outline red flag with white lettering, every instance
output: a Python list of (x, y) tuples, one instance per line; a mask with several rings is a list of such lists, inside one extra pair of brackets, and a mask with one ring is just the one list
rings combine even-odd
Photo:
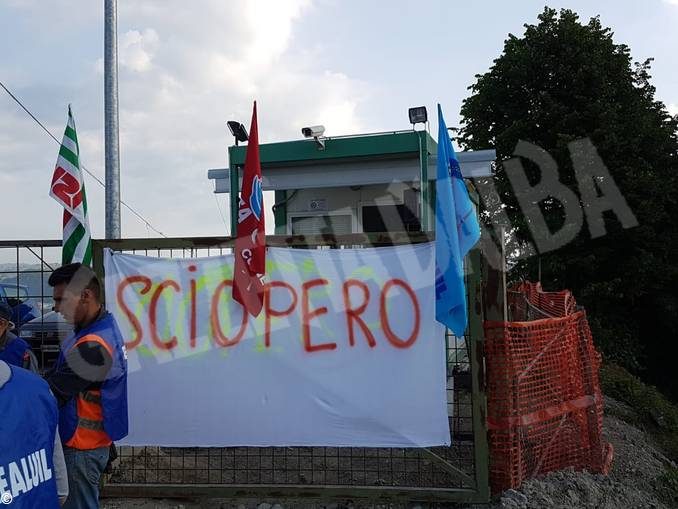
[(265, 263), (265, 224), (261, 170), (259, 154), (256, 102), (255, 100), (253, 111), (240, 194), (237, 233), (237, 238), (235, 244), (235, 260), (232, 298), (244, 306), (247, 312), (253, 316), (258, 316), (263, 306)]

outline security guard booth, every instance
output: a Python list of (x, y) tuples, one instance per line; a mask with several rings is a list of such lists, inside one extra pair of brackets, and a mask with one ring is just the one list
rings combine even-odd
[[(432, 231), (434, 227), (436, 159), (436, 143), (427, 131), (404, 131), (299, 140), (259, 145), (264, 191), (275, 191), (273, 208), (276, 235), (289, 235), (330, 233), (335, 234), (405, 231)], [(227, 193), (238, 197), (241, 177), (247, 146), (230, 146), (229, 151), (229, 169), (209, 169), (207, 177), (215, 182), (215, 193)], [(483, 150), (457, 153), (464, 177), (484, 177), (491, 176), (495, 150)], [(238, 204), (237, 200), (231, 200), (231, 231), (236, 232)]]

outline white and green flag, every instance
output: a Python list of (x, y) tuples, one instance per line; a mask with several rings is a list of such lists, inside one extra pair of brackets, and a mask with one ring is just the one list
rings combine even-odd
[(79, 159), (79, 149), (75, 125), (70, 106), (69, 105), (68, 116), (68, 122), (64, 134), (51, 184), (50, 195), (64, 207), (63, 220), (63, 235), (62, 264), (80, 262), (86, 265), (91, 265), (92, 257), (91, 237), (87, 212), (87, 203), (84, 182), (80, 168)]

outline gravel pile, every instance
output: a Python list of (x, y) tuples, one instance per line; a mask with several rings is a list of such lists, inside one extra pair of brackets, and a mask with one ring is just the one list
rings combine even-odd
[(669, 501), (660, 478), (668, 466), (675, 466), (651, 441), (647, 435), (637, 428), (619, 419), (616, 415), (629, 417), (633, 415), (633, 409), (610, 398), (605, 399), (604, 437), (614, 446), (615, 453), (611, 472), (607, 477), (586, 472), (563, 471), (551, 473), (543, 478), (526, 481), (519, 490), (509, 490), (501, 495), (500, 499), (487, 509), (568, 509), (572, 508), (629, 509), (666, 509), (678, 507), (678, 501)]

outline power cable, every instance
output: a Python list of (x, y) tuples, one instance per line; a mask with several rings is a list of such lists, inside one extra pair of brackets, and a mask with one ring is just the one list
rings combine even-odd
[[(44, 125), (5, 85), (1, 80), (0, 85), (5, 91), (29, 116), (61, 147), (61, 143)], [(146, 226), (154, 231), (163, 237), (167, 238), (168, 237), (154, 227), (139, 213), (124, 201), (121, 198), (120, 203), (124, 206), (146, 225)], [(100, 180), (96, 175), (91, 172), (81, 163), (80, 167), (105, 189), (105, 183)]]
[(223, 213), (217, 197), (215, 193), (213, 193), (213, 194), (215, 198), (216, 205), (223, 223), (225, 227), (225, 231), (228, 232), (230, 231), (230, 227), (227, 223), (226, 219)]

